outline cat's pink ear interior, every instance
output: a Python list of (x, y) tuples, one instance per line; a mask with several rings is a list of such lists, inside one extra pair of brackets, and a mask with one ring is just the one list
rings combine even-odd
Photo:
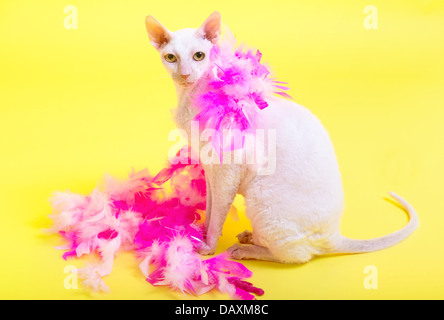
[(163, 45), (169, 42), (171, 37), (169, 31), (159, 22), (153, 17), (151, 16), (147, 16), (145, 20), (145, 23), (149, 38), (152, 45), (157, 49), (158, 49)]
[(220, 36), (221, 30), (221, 16), (219, 12), (215, 11), (210, 15), (202, 25), (199, 30), (199, 33), (204, 37), (213, 43), (213, 44), (216, 43)]

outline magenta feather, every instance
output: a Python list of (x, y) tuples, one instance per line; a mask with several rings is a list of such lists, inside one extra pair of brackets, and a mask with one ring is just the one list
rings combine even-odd
[(200, 165), (178, 164), (168, 166), (152, 178), (147, 170), (130, 173), (128, 181), (119, 181), (107, 176), (103, 188), (97, 188), (88, 196), (81, 196), (69, 193), (56, 193), (52, 201), (55, 213), (51, 216), (54, 221), (54, 230), (64, 237), (68, 242), (70, 249), (62, 255), (64, 259), (98, 253), (101, 260), (99, 264), (83, 268), (79, 274), (83, 279), (84, 285), (94, 290), (109, 290), (102, 278), (111, 273), (114, 257), (120, 250), (133, 250), (141, 260), (140, 267), (148, 282), (155, 286), (164, 285), (184, 293), (200, 295), (213, 289), (226, 293), (236, 299), (251, 299), (255, 297), (248, 292), (261, 292), (244, 285), (243, 279), (251, 277), (252, 273), (240, 263), (229, 260), (228, 255), (222, 254), (204, 261), (197, 252), (203, 240), (203, 218), (206, 196), (206, 186), (204, 172)]
[(241, 47), (235, 49), (228, 45), (214, 45), (210, 53), (211, 66), (201, 78), (197, 87), (201, 89), (193, 95), (193, 104), (198, 112), (194, 119), (201, 124), (201, 130), (213, 128), (216, 132), (212, 139), (213, 148), (222, 160), (222, 151), (227, 150), (232, 151), (243, 147), (244, 145), (235, 145), (233, 141), (228, 141), (228, 146), (223, 146), (223, 135), (224, 131), (240, 130), (241, 133), (252, 133), (256, 127), (257, 118), (261, 116), (260, 111), (269, 106), (265, 99), (275, 93), (279, 94), (284, 97), (291, 98), (285, 91), (290, 89), (279, 84), (287, 84), (283, 82), (277, 81), (270, 77), (271, 73), (269, 69), (261, 63), (262, 54), (258, 50), (254, 53), (252, 49), (244, 51)]

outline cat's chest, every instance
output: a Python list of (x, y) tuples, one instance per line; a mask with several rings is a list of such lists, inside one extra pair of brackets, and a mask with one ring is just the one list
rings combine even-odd
[(185, 130), (189, 135), (191, 126), (191, 122), (194, 118), (196, 114), (196, 111), (192, 108), (190, 99), (188, 98), (182, 98), (184, 99), (179, 99), (177, 109), (176, 107), (175, 114), (175, 121), (178, 128)]

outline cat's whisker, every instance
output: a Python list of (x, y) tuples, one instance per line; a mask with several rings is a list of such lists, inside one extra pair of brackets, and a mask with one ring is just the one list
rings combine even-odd
[(150, 80), (165, 79), (170, 78), (170, 76), (166, 75), (161, 75), (163, 76), (154, 77), (150, 78)]

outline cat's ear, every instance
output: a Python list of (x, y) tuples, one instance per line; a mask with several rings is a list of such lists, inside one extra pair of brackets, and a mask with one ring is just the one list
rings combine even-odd
[(207, 39), (213, 43), (213, 44), (216, 43), (220, 36), (221, 32), (221, 16), (219, 12), (215, 11), (210, 15), (198, 30), (198, 33), (203, 37)]
[(171, 38), (170, 32), (159, 22), (153, 17), (150, 15), (146, 17), (145, 22), (146, 27), (151, 44), (157, 49), (158, 49), (163, 45), (169, 42)]

